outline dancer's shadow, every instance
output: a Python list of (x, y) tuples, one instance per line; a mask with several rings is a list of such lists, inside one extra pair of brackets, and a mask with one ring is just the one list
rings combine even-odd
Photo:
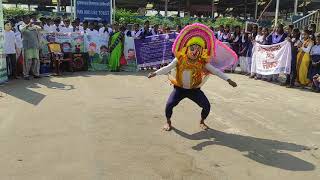
[(188, 134), (180, 130), (173, 128), (174, 132), (183, 137), (192, 140), (207, 140), (196, 145), (191, 148), (195, 150), (200, 151), (205, 147), (212, 145), (220, 145), (228, 147), (239, 151), (244, 153), (244, 156), (262, 164), (279, 168), (287, 170), (296, 171), (311, 171), (315, 169), (315, 167), (313, 164), (298, 158), (290, 154), (282, 151), (300, 152), (304, 150), (310, 150), (308, 147), (291, 143), (284, 142), (273, 140), (257, 138), (253, 137), (234, 134), (230, 134), (223, 132), (217, 130), (211, 129), (193, 134)]

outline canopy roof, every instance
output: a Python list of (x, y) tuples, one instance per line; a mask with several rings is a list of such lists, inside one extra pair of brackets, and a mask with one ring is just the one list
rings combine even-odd
[[(169, 0), (168, 7), (168, 11), (187, 11), (192, 13), (190, 14), (211, 14), (212, 8), (212, 0)], [(215, 0), (215, 7), (217, 12), (222, 14), (226, 13), (230, 13), (236, 15), (244, 14), (245, 12), (253, 15), (255, 11), (256, 0)], [(164, 10), (164, 0), (116, 0), (116, 8), (123, 8), (135, 10), (146, 7), (147, 3), (153, 3), (156, 10)], [(53, 5), (51, 0), (7, 0), (6, 4), (7, 3), (14, 4), (29, 4), (46, 6)], [(293, 12), (294, 6), (294, 0), (281, 0), (280, 5), (280, 11)], [(306, 10), (320, 9), (320, 0), (307, 0)], [(259, 0), (259, 11), (263, 10), (270, 0)], [(275, 6), (276, 0), (273, 0), (272, 4), (267, 11), (275, 11)], [(70, 0), (60, 0), (62, 6), (70, 5)], [(303, 0), (299, 0), (299, 5), (303, 5)], [(303, 7), (299, 6), (299, 11), (303, 12)]]

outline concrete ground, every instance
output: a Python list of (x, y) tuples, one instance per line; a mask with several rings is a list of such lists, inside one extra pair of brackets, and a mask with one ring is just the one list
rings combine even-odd
[(148, 80), (143, 73), (136, 74), (120, 73), (116, 74), (84, 72), (58, 78), (46, 78), (28, 81), (18, 80), (0, 87), (0, 157), (0, 180), (127, 180), (157, 180), (161, 179), (220, 180), (320, 180), (320, 153), (318, 149), (320, 142), (320, 94), (309, 92), (299, 89), (289, 89), (261, 81), (250, 80), (245, 76), (233, 74), (229, 76), (239, 84), (239, 88), (234, 88), (216, 77), (210, 77), (203, 89), (212, 104), (212, 110), (207, 122), (212, 129), (208, 131), (200, 131), (199, 124), (200, 108), (189, 100), (182, 101), (174, 111), (173, 124), (176, 129), (168, 133), (161, 131), (164, 121), (164, 107), (169, 94), (172, 89), (165, 75)]

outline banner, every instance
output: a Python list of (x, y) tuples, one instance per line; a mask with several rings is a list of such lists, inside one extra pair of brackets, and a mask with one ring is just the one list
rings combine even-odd
[(40, 41), (41, 49), (42, 54), (47, 54), (49, 53), (48, 48), (48, 43), (53, 42), (57, 42), (61, 44), (62, 44), (63, 51), (66, 52), (81, 53), (85, 52), (85, 38), (83, 34), (77, 33), (71, 33), (67, 34), (59, 33), (48, 33), (42, 32), (40, 37)]
[(111, 23), (111, 0), (89, 0), (91, 1), (85, 0), (76, 0), (76, 15), (78, 19), (79, 17), (81, 21), (87, 20), (91, 21), (93, 20), (102, 21), (106, 21), (107, 23)]
[(89, 70), (94, 71), (99, 71), (108, 70), (109, 59), (108, 46), (108, 40), (103, 36), (95, 36), (87, 35), (85, 40), (86, 46), (86, 47), (85, 51), (88, 52), (89, 58)]
[(138, 70), (137, 66), (136, 51), (135, 52), (134, 38), (125, 36), (124, 49), (124, 54), (126, 61), (127, 64), (126, 65), (122, 65), (121, 68), (122, 71), (133, 72), (137, 71)]
[(167, 34), (152, 36), (147, 37), (143, 39), (135, 39), (134, 42), (136, 51), (137, 63), (138, 68), (143, 67), (150, 66), (154, 66), (162, 64), (171, 62), (174, 58), (172, 52), (172, 46), (177, 35), (177, 34), (173, 33), (171, 34)]
[(7, 74), (7, 70), (6, 57), (4, 51), (4, 28), (3, 13), (3, 9), (2, 0), (0, 0), (0, 83), (3, 83), (7, 81), (8, 79)]
[(257, 43), (255, 45), (253, 49), (251, 72), (256, 73), (263, 75), (268, 75), (284, 73), (286, 74), (290, 74), (291, 66), (291, 46), (290, 42), (286, 41), (283, 42), (278, 44), (270, 45), (261, 45)]

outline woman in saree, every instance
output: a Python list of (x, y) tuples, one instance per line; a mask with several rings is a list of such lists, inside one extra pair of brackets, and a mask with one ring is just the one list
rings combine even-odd
[(299, 83), (302, 87), (307, 86), (310, 82), (310, 81), (307, 76), (308, 76), (308, 72), (310, 61), (310, 51), (313, 45), (313, 42), (310, 37), (311, 34), (310, 31), (306, 30), (303, 33), (303, 37), (304, 37), (302, 46), (300, 45), (298, 54), (297, 55), (297, 66), (296, 64), (297, 70), (297, 79)]
[(124, 37), (125, 39), (124, 33), (125, 29), (122, 25), (119, 32), (119, 29), (117, 28), (115, 29), (115, 33), (110, 37), (109, 46), (110, 53), (109, 68), (111, 72), (115, 72), (119, 71), (120, 65), (120, 60), (123, 54), (124, 44)]

